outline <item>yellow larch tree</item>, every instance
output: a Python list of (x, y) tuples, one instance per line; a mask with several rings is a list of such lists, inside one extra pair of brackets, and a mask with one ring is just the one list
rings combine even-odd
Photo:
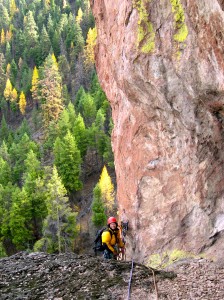
[(24, 92), (22, 91), (20, 95), (19, 102), (19, 107), (20, 111), (24, 116), (25, 112), (26, 104), (27, 104)]
[(6, 31), (6, 41), (9, 42), (11, 41), (12, 37), (12, 32), (13, 31), (10, 30)]
[(104, 166), (101, 174), (99, 182), (99, 186), (101, 191), (102, 199), (104, 203), (108, 214), (113, 212), (115, 204), (115, 197), (114, 186), (112, 182), (111, 178), (108, 173), (106, 166)]
[(10, 101), (12, 97), (12, 90), (13, 90), (11, 82), (9, 78), (8, 78), (6, 82), (6, 86), (4, 92), (4, 96), (6, 100), (10, 102)]
[(96, 27), (92, 28), (94, 29), (90, 28), (87, 35), (86, 44), (84, 51), (85, 63), (86, 66), (93, 66), (95, 62), (94, 55), (94, 48), (96, 44), (97, 32)]
[(10, 16), (13, 17), (13, 16), (17, 10), (17, 6), (16, 5), (15, 0), (10, 0), (9, 6)]
[(5, 42), (5, 32), (3, 28), (2, 27), (1, 34), (1, 44), (4, 44)]
[(10, 101), (12, 102), (16, 102), (18, 97), (18, 94), (16, 89), (14, 88), (13, 88)]
[(11, 67), (10, 63), (8, 63), (6, 69), (6, 75), (8, 79), (10, 76), (11, 71)]
[(82, 22), (83, 12), (81, 8), (80, 9), (79, 7), (78, 13), (76, 17), (76, 22), (80, 24), (81, 20)]
[(37, 67), (35, 66), (33, 70), (32, 81), (32, 86), (30, 91), (32, 92), (32, 97), (33, 99), (36, 103), (37, 106), (38, 100), (38, 89), (39, 77), (39, 73)]

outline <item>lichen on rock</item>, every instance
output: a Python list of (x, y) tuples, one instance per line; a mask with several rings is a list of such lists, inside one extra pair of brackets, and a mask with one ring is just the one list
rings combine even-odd
[(145, 0), (147, 1), (141, 0), (134, 0), (133, 7), (137, 9), (139, 15), (138, 22), (138, 28), (137, 45), (143, 53), (148, 53), (154, 50), (155, 46), (155, 34), (152, 23), (149, 20), (149, 13), (148, 13), (146, 8), (146, 4), (150, 2), (150, 0)]
[(186, 39), (188, 35), (188, 30), (187, 26), (185, 22), (185, 17), (183, 8), (180, 0), (170, 0), (171, 2), (172, 7), (172, 11), (174, 14), (175, 25), (176, 33), (174, 36), (174, 40), (178, 42), (184, 42)]

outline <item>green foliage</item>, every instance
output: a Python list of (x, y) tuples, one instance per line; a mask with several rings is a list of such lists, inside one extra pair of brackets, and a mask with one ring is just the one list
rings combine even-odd
[(98, 227), (105, 225), (107, 217), (105, 212), (105, 208), (104, 204), (102, 200), (102, 195), (101, 190), (99, 184), (97, 184), (94, 189), (93, 192), (93, 200), (91, 208), (92, 210), (92, 221), (95, 226)]

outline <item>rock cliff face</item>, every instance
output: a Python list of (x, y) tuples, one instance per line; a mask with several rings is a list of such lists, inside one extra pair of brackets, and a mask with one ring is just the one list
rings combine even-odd
[(224, 75), (224, 2), (220, 0), (94, 0), (91, 4), (96, 21), (98, 33), (97, 45), (95, 50), (97, 71), (102, 85), (111, 103), (114, 123), (113, 142), (118, 189), (118, 200), (120, 209), (125, 208), (129, 217), (131, 230), (128, 242), (129, 255), (145, 261), (150, 254), (177, 248), (196, 253), (204, 251), (215, 258), (224, 250), (223, 238), (221, 232), (224, 228)]

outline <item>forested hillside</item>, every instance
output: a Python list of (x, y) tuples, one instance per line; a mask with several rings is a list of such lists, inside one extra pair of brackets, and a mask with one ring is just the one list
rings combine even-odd
[(43, 250), (49, 252), (59, 252), (72, 250), (74, 240), (77, 235), (76, 212), (71, 200), (75, 198), (78, 191), (82, 190), (87, 177), (94, 173), (100, 173), (104, 164), (113, 169), (113, 158), (110, 141), (112, 126), (110, 106), (99, 84), (95, 71), (93, 49), (97, 35), (92, 14), (87, 0), (68, 1), (64, 0), (0, 0), (0, 167), (0, 256), (11, 254), (20, 250)]

